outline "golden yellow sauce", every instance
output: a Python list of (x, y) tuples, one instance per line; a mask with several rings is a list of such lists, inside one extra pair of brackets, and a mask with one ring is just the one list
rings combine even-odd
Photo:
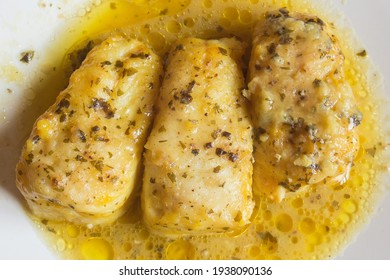
[[(143, 225), (139, 199), (135, 202), (126, 214), (113, 224), (93, 226), (80, 226), (33, 218), (45, 234), (48, 242), (60, 257), (67, 259), (325, 259), (334, 257), (351, 239), (356, 232), (367, 220), (375, 207), (380, 191), (377, 179), (384, 167), (382, 158), (383, 142), (374, 87), (365, 71), (365, 62), (367, 58), (357, 54), (352, 42), (344, 40), (340, 43), (346, 58), (345, 69), (347, 78), (355, 93), (359, 107), (364, 117), (359, 129), (361, 147), (348, 181), (344, 185), (312, 187), (289, 196), (280, 203), (273, 202), (262, 197), (257, 198), (256, 216), (253, 222), (246, 230), (232, 234), (201, 236), (165, 237), (151, 232)], [(48, 106), (54, 99), (60, 88), (64, 87), (69, 73), (69, 54), (83, 48), (89, 40), (99, 40), (113, 33), (122, 33), (146, 42), (152, 46), (162, 57), (176, 39), (188, 36), (207, 38), (218, 38), (226, 36), (236, 36), (250, 45), (252, 28), (257, 19), (261, 18), (267, 10), (285, 7), (292, 11), (308, 12), (324, 17), (324, 12), (313, 8), (309, 1), (299, 0), (198, 0), (165, 1), (153, 0), (110, 0), (93, 7), (85, 16), (78, 18), (71, 28), (66, 29), (48, 52), (48, 58), (54, 63), (56, 71), (42, 85), (47, 96), (42, 99), (42, 107)], [(341, 39), (350, 37), (335, 29), (336, 35)], [(327, 22), (332, 20), (326, 18), (321, 18)]]

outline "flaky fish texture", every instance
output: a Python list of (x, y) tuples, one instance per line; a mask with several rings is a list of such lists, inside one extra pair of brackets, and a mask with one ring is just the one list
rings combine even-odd
[(151, 134), (145, 146), (145, 168), (143, 181), (142, 200), (144, 220), (149, 227), (164, 234), (204, 234), (229, 231), (243, 227), (249, 223), (254, 206), (252, 191), (252, 146), (250, 118), (245, 98), (241, 95), (244, 83), (243, 75), (239, 64), (245, 47), (237, 39), (206, 40), (187, 38), (174, 45), (167, 62), (167, 68), (157, 104), (158, 111)]
[(33, 213), (39, 217), (54, 220), (63, 220), (79, 223), (97, 223), (110, 222), (125, 212), (135, 190), (141, 182), (142, 152), (153, 116), (153, 106), (158, 94), (160, 75), (162, 75), (162, 62), (146, 45), (138, 41), (121, 37), (113, 37), (104, 41), (89, 53), (79, 69), (72, 74), (68, 87), (60, 93), (55, 102), (35, 123), (32, 132), (25, 145), (16, 169), (17, 177), (17, 186), (27, 201)]
[(295, 13), (290, 13), (285, 8), (269, 13), (255, 28), (253, 38), (253, 47), (250, 60), (248, 80), (249, 88), (247, 95), (250, 100), (253, 114), (254, 134), (254, 190), (267, 195), (274, 200), (281, 200), (287, 192), (294, 192), (305, 186), (320, 184), (343, 184), (347, 178), (355, 156), (359, 148), (359, 142), (356, 128), (362, 120), (362, 116), (357, 108), (352, 90), (345, 78), (343, 69), (344, 57), (330, 28), (320, 19), (314, 16)]

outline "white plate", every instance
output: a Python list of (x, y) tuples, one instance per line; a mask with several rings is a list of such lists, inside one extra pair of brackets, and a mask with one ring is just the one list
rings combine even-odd
[[(45, 75), (39, 62), (44, 54), (39, 51), (44, 50), (56, 35), (56, 30), (75, 14), (85, 12), (79, 9), (84, 2), (93, 2), (86, 0), (81, 1), (73, 0), (18, 0), (14, 1), (0, 0), (0, 152), (0, 259), (53, 259), (57, 258), (43, 241), (26, 215), (21, 202), (22, 198), (15, 186), (14, 168), (18, 158), (21, 147), (28, 131), (23, 123), (23, 109), (28, 107), (35, 94), (29, 90), (30, 84)], [(388, 29), (390, 25), (390, 1), (384, 0), (369, 1), (365, 0), (352, 0), (346, 1), (334, 0), (336, 6), (344, 12), (349, 19), (359, 39), (368, 52), (373, 61), (385, 78), (385, 89), (390, 89), (387, 79), (390, 75), (390, 39)], [(387, 193), (383, 198), (378, 211), (350, 245), (336, 258), (341, 259), (390, 259), (390, 220), (388, 216), (390, 212), (390, 197)], [(19, 61), (21, 52), (34, 48), (36, 52), (36, 58), (28, 65), (24, 65)], [(9, 74), (16, 70), (20, 73), (13, 73), (16, 82), (9, 82)], [(325, 0), (321, 2), (329, 3), (333, 1)], [(390, 92), (386, 95), (390, 98)]]

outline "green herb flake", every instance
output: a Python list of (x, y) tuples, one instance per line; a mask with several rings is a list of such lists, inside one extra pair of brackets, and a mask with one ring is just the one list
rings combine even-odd
[(209, 143), (204, 144), (204, 148), (209, 149), (213, 147), (213, 143), (211, 142), (207, 142)]
[(78, 129), (77, 131), (77, 135), (80, 140), (84, 143), (85, 143), (87, 139), (86, 140), (86, 135), (82, 130)]
[(287, 182), (283, 181), (281, 182), (279, 182), (279, 186), (280, 186), (292, 192), (296, 192), (301, 186), (301, 184), (297, 183), (299, 184), (291, 184)]
[(231, 133), (226, 131), (223, 131), (222, 134), (222, 136), (228, 139), (229, 140), (231, 140)]
[(93, 126), (91, 129), (92, 132), (95, 133), (99, 131), (100, 129), (100, 127), (98, 126)]
[(191, 103), (193, 99), (193, 98), (191, 95), (191, 93), (195, 84), (195, 81), (191, 81), (187, 86), (186, 88), (181, 90), (179, 93), (175, 93), (174, 95), (174, 99), (179, 101), (182, 104), (186, 105)]
[(168, 108), (172, 110), (173, 111), (175, 111), (175, 108), (173, 104), (173, 100), (170, 100), (168, 104)]
[(67, 98), (70, 96), (66, 96), (65, 98), (61, 99), (56, 108), (55, 112), (56, 114), (60, 114), (63, 113), (63, 109), (68, 109), (70, 106), (70, 102)]
[(93, 97), (91, 106), (95, 111), (102, 110), (106, 115), (105, 117), (108, 119), (113, 118), (115, 114), (114, 110), (111, 107), (109, 103), (105, 100), (101, 98), (98, 99)]
[(34, 158), (34, 155), (31, 153), (30, 152), (27, 156), (27, 159), (26, 160), (27, 164), (31, 164)]
[(221, 130), (219, 128), (218, 130), (214, 130), (211, 135), (213, 139), (217, 139), (220, 135), (221, 134)]
[(106, 142), (106, 143), (110, 141), (109, 139), (102, 136), (96, 136), (94, 139), (95, 141)]
[(164, 125), (162, 125), (158, 130), (159, 133), (166, 132), (166, 129)]
[(123, 91), (120, 89), (118, 89), (117, 94), (117, 96), (121, 96), (125, 94), (124, 91)]
[(186, 145), (181, 141), (179, 141), (179, 143), (182, 149), (185, 149), (186, 147)]
[(218, 47), (220, 53), (223, 55), (227, 56), (228, 55), (228, 51), (225, 49), (221, 47)]
[(129, 68), (124, 68), (122, 74), (123, 79), (125, 77), (129, 77), (137, 73), (137, 69), (131, 67)]
[(48, 164), (47, 169), (48, 169), (53, 172), (55, 172), (55, 171), (54, 167), (53, 167), (49, 165)]
[(315, 79), (313, 82), (313, 86), (316, 88), (320, 87), (320, 86), (322, 82), (320, 79)]
[(122, 61), (118, 60), (115, 62), (115, 67), (120, 68), (121, 68), (125, 65), (124, 64)]
[(160, 15), (167, 15), (168, 13), (168, 8), (166, 8), (160, 11)]
[(225, 155), (226, 153), (227, 155), (227, 152), (220, 148), (217, 148), (216, 151), (216, 155), (221, 156)]
[(216, 113), (218, 113), (218, 114), (223, 112), (223, 111), (220, 105), (216, 103), (215, 103), (213, 108)]
[(108, 66), (106, 65), (110, 65), (113, 64), (109, 61), (104, 61), (100, 63), (101, 67)]
[(90, 50), (92, 50), (92, 49), (95, 44), (93, 41), (88, 41), (83, 47), (72, 52), (67, 57), (71, 65), (73, 71), (79, 68), (82, 63), (82, 62), (86, 57)]
[(181, 44), (180, 44), (176, 46), (175, 50), (178, 51), (184, 50), (184, 46)]
[(175, 183), (176, 181), (176, 175), (173, 173), (168, 173), (167, 175), (169, 179), (170, 179), (172, 183)]
[(238, 154), (236, 153), (229, 153), (229, 160), (233, 162), (236, 162), (239, 158)]
[(271, 43), (267, 48), (268, 53), (271, 55), (275, 55), (276, 53), (276, 45), (275, 43)]
[(289, 44), (294, 40), (286, 34), (283, 34), (280, 39), (279, 42), (282, 46), (283, 45)]
[(79, 155), (78, 155), (74, 158), (78, 161), (83, 162), (87, 162), (87, 161), (83, 156)]
[(375, 146), (372, 148), (365, 149), (366, 152), (374, 158), (376, 154), (377, 150), (376, 146)]
[(66, 121), (67, 119), (67, 115), (66, 114), (62, 114), (60, 117), (60, 122), (62, 123)]
[(35, 144), (36, 144), (40, 141), (41, 137), (40, 139), (39, 135), (35, 135), (32, 139), (32, 143)]
[(363, 117), (362, 113), (361, 112), (357, 112), (359, 113), (353, 114), (354, 115), (350, 116), (349, 121), (350, 122), (349, 127), (351, 129), (356, 127), (360, 125), (362, 121)]
[(24, 63), (30, 63), (32, 60), (34, 56), (35, 52), (31, 50), (30, 51), (26, 51), (21, 53), (20, 57), (20, 61)]
[(92, 162), (93, 166), (100, 172), (102, 172), (102, 171), (104, 167), (104, 165), (102, 161), (100, 160), (99, 160), (95, 162)]
[(139, 53), (130, 54), (132, 55), (129, 57), (134, 58), (138, 58), (145, 59), (150, 57), (150, 54), (145, 53), (143, 52), (141, 52)]
[(357, 56), (363, 57), (366, 57), (367, 55), (367, 51), (365, 50), (363, 50), (359, 52), (358, 51)]

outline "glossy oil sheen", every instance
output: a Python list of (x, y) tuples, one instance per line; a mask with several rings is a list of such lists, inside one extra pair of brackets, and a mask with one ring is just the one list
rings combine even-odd
[[(320, 186), (307, 189), (288, 197), (280, 203), (273, 202), (261, 197), (257, 198), (256, 216), (253, 222), (245, 231), (219, 235), (199, 236), (185, 236), (174, 238), (161, 236), (149, 231), (143, 224), (140, 204), (137, 200), (125, 215), (113, 224), (94, 226), (80, 226), (33, 218), (43, 233), (49, 245), (54, 248), (61, 258), (70, 259), (325, 259), (332, 258), (340, 252), (370, 217), (380, 194), (380, 187), (376, 180), (384, 166), (382, 156), (383, 142), (378, 113), (377, 94), (373, 89), (377, 87), (366, 72), (365, 64), (368, 58), (357, 54), (358, 47), (353, 45), (350, 34), (345, 34), (334, 26), (334, 32), (340, 40), (342, 51), (346, 57), (345, 68), (346, 76), (354, 91), (360, 110), (363, 114), (363, 122), (358, 128), (361, 147), (347, 184), (334, 186)], [(91, 40), (97, 42), (111, 34), (122, 33), (141, 40), (151, 45), (159, 55), (164, 56), (175, 39), (190, 36), (205, 38), (219, 38), (229, 36), (235, 36), (246, 42), (250, 46), (251, 30), (256, 21), (263, 16), (266, 11), (286, 7), (292, 11), (308, 12), (319, 15), (325, 22), (332, 22), (327, 13), (313, 6), (310, 1), (298, 0), (244, 0), (198, 0), (167, 1), (151, 0), (111, 0), (92, 7), (90, 12), (76, 20), (52, 46), (53, 51), (58, 46), (68, 46), (65, 52), (49, 52), (48, 60), (57, 61), (56, 70), (45, 83), (46, 97), (41, 100), (41, 107), (47, 107), (52, 102), (59, 90), (65, 86), (70, 73), (69, 54), (81, 49)]]

